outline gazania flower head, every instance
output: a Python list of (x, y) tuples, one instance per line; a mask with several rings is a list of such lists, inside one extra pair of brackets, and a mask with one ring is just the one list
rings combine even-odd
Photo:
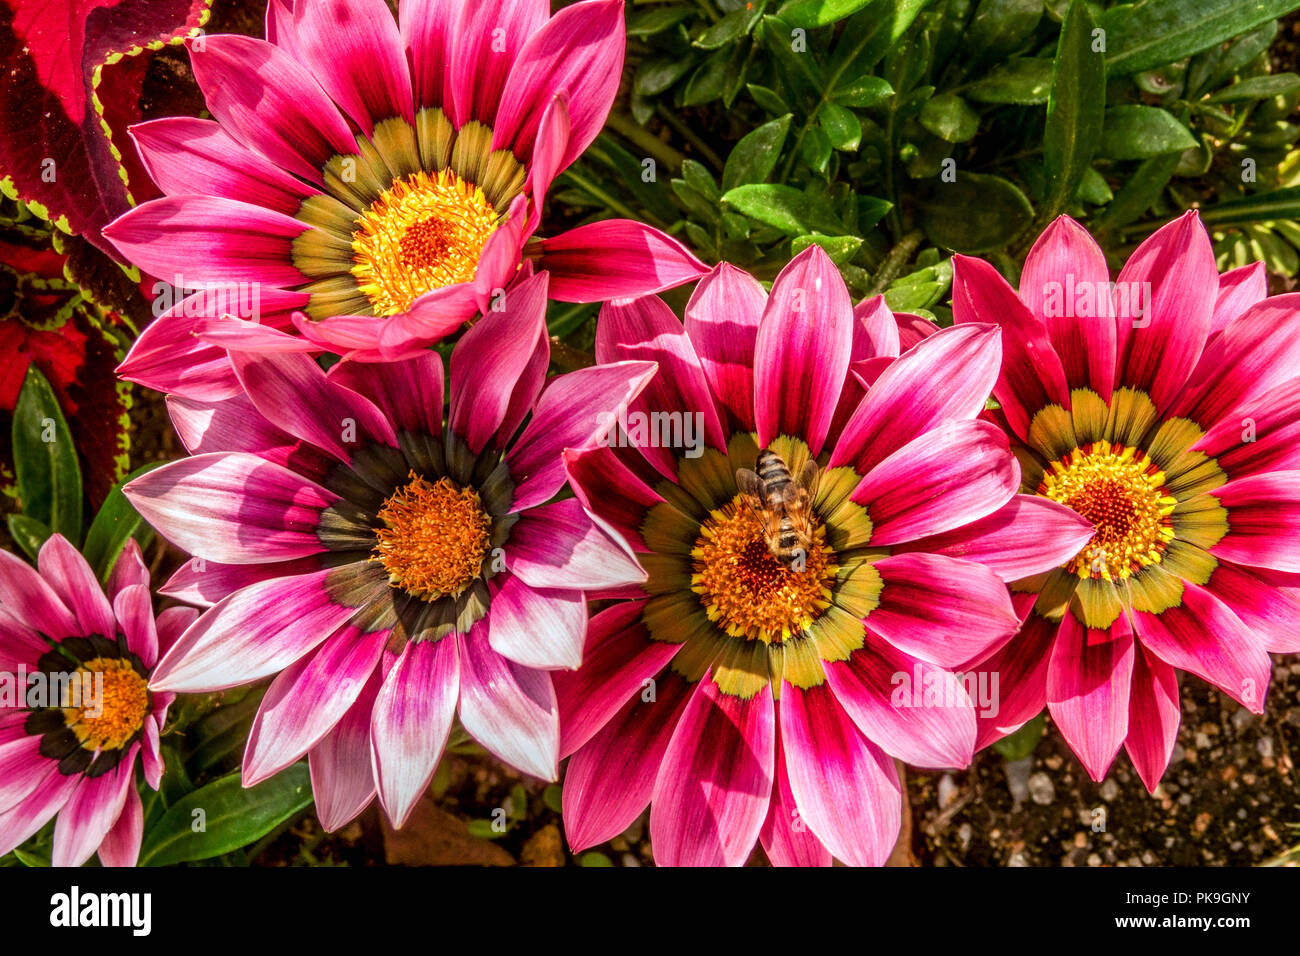
[(599, 133), (617, 90), (625, 45), (622, 0), (586, 0), (550, 16), (547, 0), (518, 0), (503, 5), (451, 0), (402, 0), (396, 22), (384, 0), (272, 0), (267, 13), (267, 40), (220, 34), (189, 43), (194, 73), (215, 120), (175, 117), (140, 124), (131, 131), (144, 163), (166, 196), (132, 209), (104, 230), (124, 257), (164, 281), (200, 291), (169, 308), (140, 338), (120, 370), (124, 377), (159, 390), (213, 400), (239, 391), (223, 349), (194, 335), (224, 316), (234, 316), (244, 348), (313, 349), (391, 360), (451, 334), (511, 283), (525, 258), (551, 271), (554, 297), (581, 302), (658, 290), (697, 278), (705, 269), (676, 239), (636, 222), (608, 219), (543, 239), (535, 237), (547, 188)]
[[(1020, 473), (998, 428), (977, 419), (998, 371), (1000, 339), (993, 325), (944, 330), (900, 356), (897, 326), (880, 297), (853, 308), (842, 279), (824, 252), (812, 245), (781, 272), (768, 296), (755, 279), (725, 263), (700, 283), (686, 311), (685, 328), (655, 296), (604, 307), (595, 343), (599, 362), (654, 359), (660, 373), (622, 417), (626, 435), (609, 445), (567, 453), (569, 476), (579, 498), (631, 541), (649, 578), (592, 619), (582, 669), (555, 677), (563, 716), (562, 753), (571, 753), (563, 794), (568, 839), (576, 850), (617, 836), (649, 805), (654, 858), (661, 864), (741, 864), (758, 840), (777, 864), (881, 864), (897, 840), (901, 802), (894, 757), (924, 767), (965, 766), (972, 757), (976, 713), (956, 670), (1012, 636), (1017, 624), (1004, 581), (1046, 568), (1085, 543), (1090, 526), (1056, 503), (1016, 495)], [(788, 525), (746, 497), (750, 470), (796, 512)], [(673, 421), (700, 438), (699, 442), (663, 441)], [(1054, 559), (1040, 553), (1043, 540), (1058, 543)]]
[(544, 272), (511, 289), (500, 311), (490, 311), (459, 342), (450, 361), (450, 407), (444, 410), (444, 361), (433, 351), (389, 364), (336, 363), (327, 374), (302, 353), (230, 353), (245, 394), (216, 403), (171, 397), (172, 420), (192, 457), (153, 470), (125, 486), (126, 495), (158, 531), (195, 556), (164, 589), (192, 603), (213, 604), (158, 665), (152, 686), (175, 692), (209, 692), (275, 675), (254, 723), (244, 761), (244, 782), (252, 786), (309, 753), (318, 813), (328, 830), (348, 822), (377, 795), (394, 825), (401, 825), (431, 780), (457, 712), (463, 729), (504, 762), (541, 778), (556, 777), (560, 729), (549, 669), (578, 666), (586, 632), (585, 590), (635, 584), (645, 576), (624, 544), (572, 498), (551, 502), (565, 482), (561, 451), (591, 441), (602, 413), (632, 400), (655, 370), (649, 362), (625, 362), (555, 377), (542, 392), (550, 351), (545, 325), (546, 277)]
[(35, 570), (10, 553), (0, 551), (0, 855), (6, 854), (31, 837), (56, 815), (52, 861), (55, 866), (79, 866), (97, 852), (105, 866), (134, 866), (140, 852), (144, 811), (135, 785), (138, 756), (148, 785), (157, 790), (163, 769), (158, 737), (173, 695), (148, 689), (147, 683), (160, 654), (198, 614), (191, 608), (170, 608), (155, 618), (146, 567), (133, 540), (121, 554), (105, 591), (80, 553), (57, 533), (42, 545)]
[(1046, 707), (1092, 777), (1100, 780), (1123, 744), (1147, 787), (1154, 789), (1169, 762), (1180, 718), (1178, 671), (1194, 674), (1259, 714), (1272, 671), (1268, 653), (1300, 650), (1295, 628), (1300, 609), (1292, 588), (1300, 579), (1300, 466), (1293, 439), (1300, 427), (1299, 295), (1267, 296), (1262, 266), (1217, 275), (1209, 237), (1191, 211), (1139, 245), (1112, 286), (1102, 252), (1083, 227), (1063, 216), (1042, 235), (1028, 256), (1017, 292), (985, 261), (956, 257), (953, 310), (958, 324), (995, 322), (1003, 329), (1004, 365), (995, 390), (1002, 423), (1022, 467), (1022, 492), (1061, 503), (1087, 519), (1096, 529), (1088, 543), (1054, 570), (1012, 584), (1026, 622), (1020, 634), (981, 666), (998, 673), (1010, 692), (999, 715), (981, 726), (982, 744), (1002, 735)]

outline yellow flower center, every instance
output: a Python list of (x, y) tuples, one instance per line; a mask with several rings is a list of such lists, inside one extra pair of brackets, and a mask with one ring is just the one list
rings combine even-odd
[(112, 750), (122, 748), (143, 726), (150, 709), (150, 703), (146, 679), (140, 676), (128, 661), (116, 658), (94, 658), (77, 669), (65, 693), (69, 697), (62, 702), (67, 726), (75, 733), (83, 748), (90, 750)]
[(432, 484), (412, 472), (410, 481), (386, 500), (377, 515), (386, 525), (376, 531), (377, 542), (372, 557), (382, 562), (389, 574), (389, 583), (429, 602), (445, 595), (458, 597), (479, 574), (490, 543), (491, 520), (484, 510), (477, 493), (444, 477)]
[(1158, 563), (1167, 544), (1174, 534), (1169, 517), (1177, 502), (1164, 488), (1165, 477), (1148, 455), (1134, 448), (1100, 441), (1076, 450), (1060, 461), (1054, 462), (1037, 489), (1039, 494), (1068, 506), (1097, 527), (1092, 540), (1064, 567), (1081, 578), (1100, 578), (1110, 581), (1126, 579), (1146, 565)]
[(709, 618), (730, 635), (773, 643), (804, 631), (832, 603), (830, 584), (836, 572), (831, 551), (824, 543), (824, 528), (817, 522), (814, 533), (816, 544), (805, 554), (802, 570), (786, 567), (773, 555), (764, 538), (762, 521), (738, 496), (732, 502), (712, 512), (700, 528), (700, 534), (691, 553), (693, 559), (692, 590), (698, 595)]
[(498, 224), (498, 216), (480, 188), (448, 169), (431, 175), (421, 171), (386, 188), (357, 221), (353, 237), (354, 264), (352, 270), (362, 292), (369, 298), (377, 315), (386, 316), (406, 311), (414, 300), (427, 291), (474, 280), (482, 249)]

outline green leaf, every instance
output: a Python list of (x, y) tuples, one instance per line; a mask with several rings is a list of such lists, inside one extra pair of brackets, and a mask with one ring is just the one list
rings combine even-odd
[(1172, 153), (1147, 159), (1130, 175), (1118, 194), (1095, 224), (1097, 231), (1109, 230), (1132, 222), (1158, 201), (1179, 162), (1179, 154)]
[(1033, 219), (1033, 209), (1028, 200), (1014, 184), (997, 176), (959, 172), (954, 183), (940, 183), (922, 204), (922, 227), (932, 242), (941, 247), (968, 254), (977, 254), (1004, 246), (1029, 226)]
[(822, 128), (826, 133), (834, 149), (849, 152), (856, 151), (861, 141), (862, 127), (857, 117), (851, 110), (832, 102), (824, 105), (819, 114), (819, 121)]
[(558, 784), (550, 784), (544, 790), (542, 795), (544, 804), (555, 813), (562, 813), (562, 787)]
[(681, 103), (685, 106), (701, 105), (722, 97), (729, 77), (731, 54), (729, 50), (719, 50), (709, 55), (692, 75), (683, 91)]
[(724, 193), (723, 201), (746, 215), (793, 237), (814, 232), (819, 232), (829, 235), (838, 235), (844, 232), (843, 226), (827, 213), (823, 205), (794, 187), (777, 184), (749, 184), (736, 187)]
[(761, 183), (770, 175), (776, 164), (787, 136), (792, 116), (788, 113), (754, 129), (739, 140), (732, 149), (726, 161), (722, 177), (722, 188), (725, 192), (743, 184)]
[(46, 525), (27, 515), (16, 513), (8, 516), (7, 522), (10, 535), (31, 560), (35, 561), (39, 552), (40, 548), (52, 533)]
[(653, 97), (667, 90), (695, 66), (697, 61), (693, 56), (653, 58), (643, 61), (637, 71), (633, 83), (635, 93), (647, 97)]
[(494, 821), (486, 819), (474, 819), (467, 822), (467, 831), (470, 835), (479, 839), (498, 840), (504, 837), (508, 831), (494, 827)]
[(1105, 70), (1101, 56), (1091, 50), (1093, 20), (1084, 0), (1073, 0), (1064, 19), (1053, 66), (1054, 82), (1049, 96), (1044, 141), (1044, 169), (1049, 185), (1038, 219), (1043, 225), (1056, 218), (1076, 192), (1084, 174), (1088, 170), (1103, 127), (1103, 112), (1105, 97)]
[(758, 18), (760, 11), (741, 8), (728, 13), (707, 28), (693, 41), (693, 45), (701, 49), (714, 50), (732, 43), (749, 32)]
[(613, 863), (607, 855), (596, 851), (590, 851), (583, 854), (578, 861), (579, 866), (584, 867), (614, 867)]
[(747, 84), (747, 88), (757, 105), (771, 115), (779, 116), (790, 112), (790, 107), (781, 96), (769, 88), (755, 84)]
[(635, 12), (627, 20), (627, 36), (649, 36), (666, 30), (696, 13), (698, 8), (689, 4), (668, 5)]
[(831, 98), (833, 102), (845, 106), (857, 108), (871, 108), (881, 104), (895, 94), (893, 88), (885, 79), (875, 76), (864, 76), (847, 85), (837, 87)]
[[(241, 772), (236, 771), (188, 794), (171, 806), (155, 826), (144, 836), (139, 865), (162, 866), (211, 858), (247, 846), (306, 809), (313, 801), (308, 769), (305, 763), (298, 763), (253, 788), (244, 789), (240, 783)], [(204, 828), (195, 832), (201, 819)]]
[(1113, 194), (1106, 180), (1096, 169), (1090, 167), (1085, 170), (1075, 197), (1092, 205), (1103, 205), (1114, 199)]
[(949, 93), (936, 96), (927, 101), (921, 111), (919, 119), (922, 126), (936, 136), (948, 142), (954, 143), (965, 142), (973, 138), (979, 130), (979, 115), (964, 99), (954, 94)]
[(1216, 46), (1294, 10), (1294, 0), (1144, 0), (1135, 4), (1116, 7), (1106, 12), (1100, 23), (1105, 32), (1107, 69), (1113, 75), (1126, 75), (1174, 61)]
[(153, 533), (121, 491), (123, 484), (163, 464), (155, 461), (138, 468), (110, 490), (87, 532), (82, 553), (102, 584), (106, 585), (117, 559), (129, 538), (136, 536), (144, 544)]
[(809, 168), (819, 173), (824, 173), (828, 165), (833, 149), (830, 139), (824, 130), (819, 127), (814, 127), (807, 131), (800, 149), (800, 155)]
[(974, 83), (965, 90), (966, 97), (976, 102), (993, 104), (1034, 105), (1048, 102), (1053, 79), (1053, 62), (1044, 58), (1014, 58), (990, 71), (985, 78)]
[(792, 26), (808, 29), (830, 25), (856, 13), (876, 0), (788, 0), (777, 10), (777, 15)]
[(992, 59), (1013, 51), (1026, 41), (1034, 31), (1043, 13), (1043, 3), (1039, 0), (981, 0), (967, 32), (965, 42), (967, 49), (974, 51), (977, 60)]
[(1123, 105), (1106, 110), (1098, 154), (1108, 158), (1120, 160), (1131, 159), (1145, 159), (1158, 155), (1183, 151), (1197, 146), (1197, 142), (1185, 125), (1169, 112), (1158, 107), (1139, 105)]
[(863, 244), (864, 239), (854, 236), (823, 236), (805, 235), (794, 238), (791, 243), (791, 253), (792, 257), (801, 252), (810, 245), (816, 244), (823, 248), (831, 259), (836, 265), (841, 265), (850, 261), (856, 254)]
[(1041, 713), (1011, 734), (995, 742), (992, 747), (1006, 759), (1013, 762), (1026, 758), (1032, 754), (1043, 734), (1045, 726), (1045, 716)]
[(1277, 220), (1300, 219), (1300, 185), (1220, 203), (1200, 210), (1201, 221), (1208, 225), (1226, 225)]
[(77, 455), (67, 424), (49, 383), (33, 364), (28, 371), (13, 414), (12, 441), (17, 486), (24, 514), (48, 527), (52, 533), (60, 533), (75, 546), (81, 542), (82, 516), (82, 484)]
[(1207, 98), (1207, 102), (1217, 103), (1269, 98), (1292, 93), (1300, 88), (1300, 76), (1293, 73), (1281, 73), (1272, 75), (1252, 77), (1241, 81)]
[(34, 853), (30, 853), (20, 848), (15, 848), (13, 852), (16, 858), (25, 866), (31, 868), (46, 868), (51, 866), (51, 862), (50, 858), (44, 855)]

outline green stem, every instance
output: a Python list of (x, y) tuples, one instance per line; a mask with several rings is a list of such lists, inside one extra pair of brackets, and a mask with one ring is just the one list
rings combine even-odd
[(629, 116), (619, 112), (611, 112), (607, 120), (608, 127), (668, 168), (673, 174), (680, 171), (684, 155), (668, 144), (663, 142)]
[(612, 196), (599, 186), (584, 177), (570, 168), (563, 173), (562, 177), (570, 180), (580, 188), (605, 205), (610, 211), (618, 214), (624, 218), (635, 220), (641, 218), (621, 201)]
[(924, 238), (922, 230), (914, 230), (901, 238), (890, 250), (873, 277), (872, 284), (867, 293), (868, 298), (883, 294), (892, 282), (901, 275), (903, 269), (912, 259)]

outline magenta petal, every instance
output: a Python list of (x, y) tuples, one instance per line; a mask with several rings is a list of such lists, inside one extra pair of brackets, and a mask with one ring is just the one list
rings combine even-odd
[[(641, 413), (650, 421), (664, 413), (681, 417), (680, 443), (685, 444), (689, 433), (692, 444), (684, 452), (698, 456), (706, 443), (719, 450), (726, 449), (726, 436), (699, 359), (689, 337), (666, 303), (653, 295), (634, 300), (608, 303), (601, 311), (596, 333), (595, 350), (597, 363), (610, 364), (622, 360), (652, 361), (658, 364), (658, 372), (629, 408), (628, 414)], [(676, 477), (677, 451), (661, 442), (662, 436), (656, 431), (649, 446), (637, 445), (642, 454), (662, 473), (669, 477)]]
[(748, 701), (722, 692), (707, 673), (697, 686), (674, 731), (658, 772), (651, 805), (650, 831), (656, 864), (663, 866), (716, 865), (739, 866), (749, 857), (767, 815), (773, 783), (776, 727), (771, 687), (767, 685)]
[(1008, 438), (1001, 429), (986, 421), (948, 421), (914, 439), (868, 472), (853, 494), (853, 500), (865, 505), (874, 526), (871, 539), (872, 546), (894, 544), (951, 531), (994, 513), (1014, 496), (1020, 485), (1020, 469), (1009, 451)]
[(458, 15), (447, 36), (449, 51), (445, 81), (448, 87), (445, 95), (453, 125), (459, 127), (472, 120), (478, 120), (490, 127), (496, 125), (498, 105), (509, 74), (528, 41), (544, 28), (550, 13), (547, 0), (500, 0), (495, 3), (461, 3), (455, 5)]
[(1169, 763), (1176, 740), (1181, 716), (1177, 675), (1175, 670), (1139, 644), (1134, 658), (1128, 732), (1125, 747), (1147, 789), (1153, 792)]
[(827, 867), (832, 865), (832, 855), (807, 825), (797, 807), (792, 793), (781, 734), (777, 734), (775, 763), (776, 775), (769, 811), (760, 834), (760, 841), (772, 865), (780, 867), (809, 866)]
[(819, 686), (804, 691), (785, 683), (782, 688), (779, 714), (791, 789), (802, 819), (835, 857), (852, 866), (883, 866), (897, 841), (901, 822), (901, 787), (890, 759), (860, 732), (828, 686)]
[(515, 575), (509, 575), (493, 595), (489, 620), (490, 645), (497, 652), (519, 664), (540, 669), (578, 668), (581, 662), (588, 621), (586, 600), (582, 590), (532, 588)]
[(356, 612), (355, 608), (333, 601), (326, 586), (335, 571), (330, 569), (308, 574), (256, 583), (225, 599), (204, 614), (163, 657), (151, 678), (150, 689), (187, 693), (207, 693), (254, 681), (278, 672), (315, 648)]
[(298, 443), (295, 438), (267, 421), (245, 395), (241, 394), (215, 402), (197, 400), (169, 394), (166, 400), (169, 416), (181, 442), (191, 455), (230, 451), (245, 452), (262, 456), (281, 464), (287, 464), (289, 451)]
[(549, 500), (562, 487), (564, 480), (562, 453), (565, 448), (584, 448), (608, 433), (619, 408), (631, 402), (655, 374), (656, 366), (645, 362), (622, 362), (582, 369), (555, 378), (543, 392), (523, 433), (506, 454), (505, 458), (516, 485), (511, 510), (517, 512)]
[(267, 690), (251, 727), (243, 761), (243, 781), (245, 786), (253, 786), (273, 776), (299, 759), (328, 734), (355, 702), (375, 668), (390, 633), (387, 629), (367, 633), (355, 625), (348, 625), (326, 639), (318, 649), (300, 658), (278, 675)]
[(143, 835), (143, 807), (138, 793), (134, 787), (128, 787), (125, 801), (116, 821), (109, 830), (100, 844), (98, 851), (100, 862), (104, 867), (119, 868), (133, 867), (137, 864)]
[(1067, 216), (1060, 216), (1042, 233), (1027, 256), (1020, 280), (1019, 294), (1034, 316), (1045, 324), (1053, 347), (1060, 359), (1068, 385), (1072, 388), (1090, 388), (1109, 402), (1114, 380), (1116, 360), (1116, 331), (1113, 313), (1107, 264), (1102, 250), (1085, 228)]
[(995, 326), (973, 324), (946, 329), (922, 342), (885, 367), (845, 425), (832, 454), (830, 465), (853, 464), (859, 473), (864, 475), (898, 449), (944, 422), (975, 419), (982, 410), (998, 376), (1001, 356), (1000, 333)]
[(1201, 354), (1211, 330), (1219, 280), (1210, 238), (1194, 209), (1160, 229), (1142, 243), (1124, 265), (1117, 280), (1117, 325), (1120, 362), (1115, 385), (1126, 385), (1147, 391), (1159, 410), (1165, 410), (1178, 395)]
[(559, 718), (555, 694), (549, 674), (519, 665), (498, 654), (489, 644), (487, 621), (479, 621), (467, 635), (460, 635), (462, 672), (459, 714), (462, 724), (470, 735), (499, 759), (525, 773), (547, 780), (558, 778)]
[(184, 550), (221, 563), (264, 563), (302, 557), (327, 550), (316, 534), (322, 510), (339, 499), (332, 492), (280, 466), (246, 453), (214, 453), (185, 458), (151, 471), (127, 483), (123, 492), (150, 525)]
[(634, 550), (646, 551), (639, 530), (649, 510), (664, 500), (626, 465), (609, 446), (586, 449), (566, 449), (564, 453), (565, 472), (576, 497), (590, 513), (600, 517), (627, 541)]
[(953, 258), (953, 312), (956, 323), (996, 323), (1002, 330), (1002, 372), (994, 392), (1011, 426), (1022, 439), (1027, 438), (1029, 422), (1038, 410), (1051, 404), (1069, 408), (1068, 386), (1062, 364), (1049, 339), (1047, 328), (1030, 310), (992, 265), (981, 260), (956, 254)]
[(649, 700), (640, 695), (631, 698), (568, 762), (562, 793), (563, 820), (568, 841), (574, 853), (606, 841), (625, 831), (650, 803), (658, 772), (672, 735), (695, 687), (676, 674), (666, 673)]
[(1129, 726), (1130, 687), (1134, 664), (1134, 643), (1132, 631), (1123, 615), (1107, 631), (1082, 627), (1072, 612), (1066, 612), (1051, 652), (1047, 678), (1047, 706), (1054, 722), (1093, 780), (1102, 779), (1127, 735)]
[(713, 394), (740, 427), (747, 430), (754, 429), (754, 393), (753, 382), (754, 350), (759, 323), (766, 306), (767, 294), (760, 283), (746, 272), (724, 261), (698, 283), (685, 309), (685, 330), (694, 346)]
[(848, 292), (837, 269), (820, 246), (813, 244), (794, 258), (775, 279), (757, 335), (754, 360), (755, 412), (759, 447), (765, 447), (780, 434), (803, 438), (816, 456), (822, 449), (848, 370), (853, 338), (854, 317)]
[(1300, 470), (1300, 379), (1293, 379), (1284, 385), (1270, 389), (1257, 398), (1236, 404), (1192, 446), (1192, 451), (1200, 451), (1215, 459), (1228, 476), (1233, 479), (1271, 472)]
[(1048, 499), (1033, 495), (1014, 495), (1001, 509), (957, 529), (895, 546), (893, 553), (916, 551), (934, 553), (977, 562), (987, 567), (1008, 583), (1047, 571), (1068, 561), (1090, 541), (1095, 531), (1093, 525), (1073, 510)]
[(314, 227), (283, 214), (246, 203), (215, 197), (190, 195), (155, 199), (134, 208), (104, 227), (103, 234), (126, 259), (152, 275), (171, 277), (181, 275), (199, 265), (203, 271), (194, 280), (211, 283), (257, 283), (275, 287), (295, 286), (309, 281), (292, 263), (292, 240)]
[[(98, 580), (85, 559), (61, 534), (53, 534), (43, 543), (38, 555), (38, 569), (40, 574), (53, 588), (76, 617), (82, 634), (115, 635), (117, 630), (112, 608)], [(39, 620), (30, 622), (40, 627), (45, 623)]]
[(260, 354), (233, 351), (231, 356), (237, 375), (254, 404), (266, 419), (283, 430), (346, 462), (350, 461), (354, 452), (367, 443), (377, 442), (396, 447), (397, 441), (391, 425), (371, 401), (326, 376), (312, 358), (300, 353)]
[[(825, 668), (829, 689), (866, 738), (891, 755), (913, 765), (926, 768), (963, 768), (971, 764), (976, 736), (976, 722), (974, 708), (960, 680), (951, 671), (919, 660), (868, 634), (866, 645), (853, 651), (847, 660), (827, 662)], [(782, 707), (787, 705), (783, 690)]]
[(375, 123), (395, 115), (411, 123), (414, 119), (411, 78), (396, 22), (384, 0), (313, 0), (295, 5), (291, 16), (280, 20), (277, 43), (288, 48), (346, 114), (369, 136)]
[[(238, 395), (241, 390), (226, 352), (199, 339), (195, 333), (201, 318), (164, 314), (149, 324), (141, 333), (116, 371), (121, 378), (161, 392), (182, 394), (213, 401)], [(196, 293), (191, 299), (199, 299), (203, 293)]]
[(527, 510), (514, 527), (505, 549), (505, 560), (508, 569), (533, 588), (586, 589), (615, 587), (627, 584), (638, 584), (646, 580), (646, 575), (627, 546), (608, 526), (585, 511), (576, 499), (567, 499)]
[(977, 751), (1010, 734), (1043, 711), (1047, 701), (1047, 674), (1052, 648), (1056, 640), (1058, 623), (1049, 621), (1036, 613), (1030, 613), (1019, 633), (973, 670), (978, 687), (988, 687), (991, 691), (991, 707), (977, 707), (976, 713), (978, 729), (975, 747)]
[(432, 351), (426, 351), (413, 358), (398, 362), (368, 363), (347, 360), (336, 363), (327, 374), (328, 381), (345, 387), (367, 398), (391, 424), (395, 431), (423, 431), (437, 436), (443, 430), (443, 362), (441, 356)]
[(884, 581), (879, 604), (866, 618), (867, 625), (898, 649), (926, 661), (951, 669), (981, 658), (1016, 632), (1019, 624), (1005, 586), (987, 567), (937, 554), (895, 554), (872, 562)]
[(444, 104), (444, 78), (447, 73), (449, 34), (456, 21), (456, 14), (462, 5), (461, 0), (399, 0), (398, 15), (401, 36), (410, 62), (416, 107), (438, 107)]
[(129, 538), (113, 565), (105, 590), (110, 601), (114, 600), (122, 590), (133, 585), (142, 585), (147, 589), (150, 585), (150, 571), (144, 563), (139, 544), (135, 538)]
[[(252, 584), (277, 578), (307, 574), (322, 570), (322, 558), (314, 556), (298, 559), (260, 564), (221, 564), (200, 558), (194, 558), (184, 563), (159, 590), (160, 594), (200, 607), (210, 607), (239, 590)], [(162, 636), (160, 619), (160, 641)]]
[(298, 212), (303, 200), (319, 192), (243, 145), (213, 121), (184, 116), (172, 116), (135, 125), (129, 131), (147, 171), (164, 194), (173, 196), (200, 193), (247, 203), (291, 216)]
[(630, 699), (657, 695), (656, 677), (682, 646), (650, 639), (639, 619), (645, 601), (617, 603), (591, 617), (580, 669), (575, 671), (554, 673), (553, 678), (561, 719), (561, 756), (567, 756), (585, 745)]
[(571, 140), (559, 168), (564, 168), (585, 150), (602, 128), (617, 91), (624, 57), (625, 32), (621, 0), (589, 0), (564, 8), (525, 38), (522, 46), (510, 64), (494, 126), (493, 148), (512, 146), (516, 155), (529, 158), (545, 106), (561, 91), (568, 92), (571, 113)]
[[(6, 733), (6, 739), (0, 739), (0, 770), (3, 774), (0, 778), (0, 816), (17, 806), (30, 801), (32, 794), (51, 773), (55, 772), (56, 762), (39, 754), (40, 739), (25, 732), (24, 725), (26, 714), (12, 714), (15, 719), (12, 730)], [(0, 828), (0, 844), (4, 841), (5, 833)]]
[(376, 788), (372, 764), (371, 729), (373, 708), (381, 684), (380, 669), (376, 667), (360, 694), (344, 716), (309, 753), (309, 765), (317, 816), (326, 832), (336, 831), (356, 817), (375, 798)]
[(464, 667), (456, 635), (449, 634), (436, 642), (409, 643), (384, 680), (374, 704), (370, 734), (373, 753), (373, 769), (380, 802), (393, 825), (400, 828), (425, 792), (444, 750), (452, 722)]
[(1158, 614), (1134, 611), (1134, 627), (1142, 644), (1156, 656), (1173, 667), (1190, 672), (1214, 685), (1256, 714), (1263, 713), (1264, 699), (1271, 676), (1272, 664), (1261, 640), (1221, 601), (1206, 589), (1184, 580), (1181, 603)]
[(1300, 597), (1294, 589), (1279, 587), (1262, 579), (1256, 572), (1220, 561), (1208, 583), (1208, 589), (1254, 632), (1266, 650), (1272, 653), (1300, 653), (1300, 630), (1295, 625), (1300, 619)]
[[(125, 636), (129, 650), (138, 656), (145, 667), (150, 670), (158, 660), (159, 644), (153, 611), (151, 594), (147, 585), (133, 585), (120, 591), (114, 602), (114, 610), (120, 632)], [(86, 633), (114, 633), (99, 631), (90, 631)]]
[(57, 639), (69, 636), (83, 636), (78, 620), (55, 591), (36, 570), (15, 555), (5, 550), (0, 550), (0, 608), (8, 612), (20, 623), (37, 627), (47, 636)]
[(550, 297), (564, 302), (594, 302), (653, 294), (697, 279), (709, 270), (681, 241), (653, 227), (627, 219), (597, 221), (542, 240), (539, 267), (550, 272)]
[(262, 40), (240, 35), (216, 35), (188, 44), (193, 73), (205, 97), (207, 106), (226, 132), (284, 169), (314, 183), (322, 182), (321, 169), (334, 154), (346, 155), (356, 152), (356, 142), (344, 119), (308, 70), (287, 52)]
[(56, 867), (79, 867), (95, 853), (122, 812), (127, 798), (127, 791), (134, 786), (136, 745), (132, 747), (127, 756), (110, 772), (97, 778), (82, 777), (78, 786), (61, 809), (55, 826), (51, 864)]
[[(474, 454), (481, 452), (505, 421), (517, 386), (532, 366), (535, 353), (541, 348), (549, 350), (546, 331), (547, 276), (543, 273), (514, 284), (500, 299), (501, 311), (490, 311), (460, 338), (451, 356), (451, 409), (449, 423), (452, 432), (465, 439)], [(530, 402), (536, 394), (527, 396)]]
[(527, 187), (532, 200), (526, 232), (531, 235), (539, 223), (546, 193), (560, 170), (567, 150), (570, 136), (570, 123), (567, 94), (560, 92), (547, 105), (538, 130), (532, 164), (528, 174)]
[(1209, 550), (1214, 555), (1237, 563), (1290, 572), (1300, 572), (1300, 470), (1244, 477), (1230, 482), (1212, 492), (1228, 512), (1229, 533)]
[(1268, 294), (1268, 273), (1264, 262), (1255, 262), (1250, 265), (1230, 270), (1219, 276), (1219, 286), (1211, 329), (1212, 333), (1222, 332), (1229, 324), (1250, 307), (1266, 298)]

